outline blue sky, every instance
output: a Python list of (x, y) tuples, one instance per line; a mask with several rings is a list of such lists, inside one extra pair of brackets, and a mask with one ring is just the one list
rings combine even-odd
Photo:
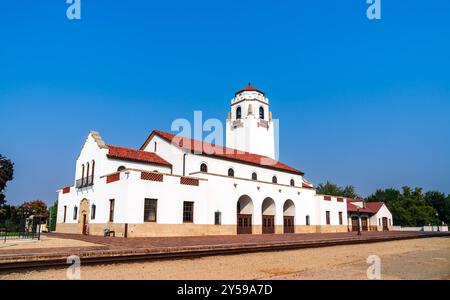
[(82, 20), (72, 22), (66, 18), (67, 5), (64, 0), (54, 1), (4, 0), (1, 5), (0, 20), (0, 109), (2, 124), (0, 131), (0, 152), (15, 162), (15, 180), (9, 183), (6, 195), (9, 203), (14, 204), (40, 198), (51, 204), (56, 198), (56, 188), (73, 183), (76, 157), (89, 130), (98, 130), (107, 143), (136, 148), (142, 144), (152, 129), (169, 130), (173, 119), (180, 118), (193, 119), (193, 110), (202, 110), (204, 118), (225, 119), (233, 93), (250, 82), (267, 93), (275, 119), (280, 118), (280, 160), (304, 171), (307, 178), (316, 184), (328, 180), (344, 185), (353, 184), (361, 195), (366, 196), (378, 188), (416, 186), (450, 193), (450, 0), (420, 1), (382, 1), (382, 20), (370, 21), (365, 16), (367, 5), (364, 0), (340, 1), (323, 0), (265, 1), (258, 0), (222, 1), (128, 1), (82, 0)]

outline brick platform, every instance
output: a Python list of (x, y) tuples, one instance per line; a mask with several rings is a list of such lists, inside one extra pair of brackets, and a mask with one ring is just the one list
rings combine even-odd
[(57, 248), (5, 250), (0, 251), (0, 269), (6, 270), (23, 267), (32, 267), (56, 265), (65, 265), (67, 257), (71, 255), (79, 255), (83, 263), (108, 263), (141, 259), (169, 259), (249, 252), (282, 250), (304, 248), (376, 242), (405, 239), (444, 236), (450, 236), (450, 233), (424, 232), (363, 232), (361, 236), (351, 233), (288, 234), (282, 235), (275, 234), (263, 235), (244, 235), (222, 236), (149, 238), (133, 238), (89, 236), (55, 233), (47, 234), (48, 237), (59, 238), (75, 239), (97, 244), (97, 247)]

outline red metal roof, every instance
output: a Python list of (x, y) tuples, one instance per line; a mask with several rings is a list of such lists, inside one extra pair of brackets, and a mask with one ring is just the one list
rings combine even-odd
[(238, 161), (267, 168), (280, 170), (300, 175), (305, 175), (302, 171), (296, 169), (280, 162), (265, 156), (241, 151), (200, 141), (193, 139), (178, 136), (174, 134), (160, 131), (154, 130), (142, 147), (141, 150), (145, 148), (148, 143), (155, 134), (173, 144), (192, 153), (196, 153), (220, 158)]
[(171, 164), (159, 156), (155, 153), (145, 151), (137, 150), (109, 145), (107, 145), (109, 151), (107, 155), (110, 158), (128, 160), (136, 161), (140, 162), (157, 164), (171, 167)]
[(237, 92), (236, 91), (236, 95), (242, 93), (242, 92), (251, 91), (255, 91), (260, 93), (264, 95), (264, 94), (265, 93), (260, 90), (250, 85), (250, 82), (246, 87), (242, 89)]

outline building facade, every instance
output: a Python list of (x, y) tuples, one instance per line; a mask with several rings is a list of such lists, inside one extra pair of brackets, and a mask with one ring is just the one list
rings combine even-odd
[(274, 126), (268, 100), (261, 91), (249, 85), (234, 96), (228, 116), (226, 134), (226, 147), (215, 145), (165, 132), (154, 130), (139, 149), (131, 149), (106, 144), (98, 132), (89, 132), (76, 162), (74, 184), (58, 190), (57, 232), (102, 235), (106, 228), (117, 236), (136, 237), (255, 234), (270, 234), (332, 232), (349, 232), (348, 199), (317, 195), (313, 185), (306, 180), (303, 172), (276, 160)]

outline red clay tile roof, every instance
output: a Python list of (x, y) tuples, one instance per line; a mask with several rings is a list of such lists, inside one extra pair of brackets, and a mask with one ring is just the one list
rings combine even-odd
[(174, 134), (160, 131), (154, 130), (147, 140), (140, 149), (144, 149), (151, 139), (155, 134), (173, 144), (181, 148), (190, 152), (225, 159), (233, 160), (272, 169), (280, 170), (300, 175), (305, 175), (302, 171), (298, 170), (273, 159), (260, 155), (241, 151), (196, 140), (178, 136)]
[(349, 203), (347, 203), (347, 211), (350, 212), (357, 212), (358, 207), (361, 213), (369, 213), (373, 214), (376, 212), (374, 212), (370, 209), (367, 207), (363, 208), (359, 208), (359, 207), (353, 204)]
[(236, 91), (236, 95), (242, 93), (242, 92), (251, 91), (255, 91), (260, 93), (264, 95), (264, 94), (265, 93), (260, 90), (254, 87), (249, 84), (249, 85), (242, 89), (237, 92)]
[(377, 213), (384, 204), (383, 202), (368, 202), (367, 204), (366, 202), (366, 207), (370, 209), (375, 213)]
[(110, 158), (128, 160), (136, 161), (140, 162), (157, 164), (171, 167), (171, 164), (156, 154), (151, 152), (144, 151), (114, 146), (112, 145), (107, 145), (109, 151), (107, 155)]

